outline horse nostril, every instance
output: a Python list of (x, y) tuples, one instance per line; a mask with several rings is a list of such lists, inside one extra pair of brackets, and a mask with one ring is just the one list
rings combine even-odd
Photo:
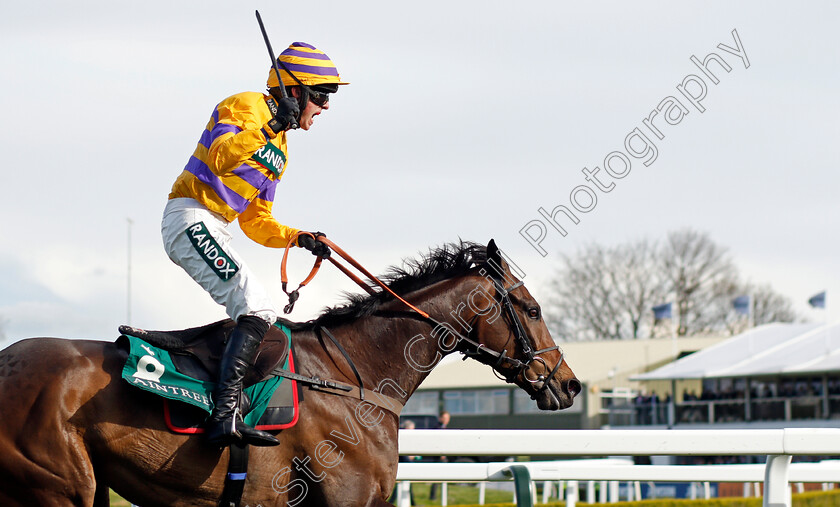
[(566, 381), (563, 385), (564, 390), (570, 397), (574, 398), (581, 392), (582, 388), (580, 382), (575, 378)]

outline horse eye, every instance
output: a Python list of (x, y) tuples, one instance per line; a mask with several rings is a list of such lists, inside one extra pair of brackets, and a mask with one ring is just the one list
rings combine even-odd
[(530, 308), (528, 311), (528, 315), (531, 319), (538, 320), (540, 317), (540, 312), (538, 308)]

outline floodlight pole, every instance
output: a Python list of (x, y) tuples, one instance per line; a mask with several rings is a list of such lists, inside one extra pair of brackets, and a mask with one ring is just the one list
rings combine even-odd
[[(677, 337), (679, 328), (680, 316), (678, 312), (677, 319), (671, 318), (671, 336), (673, 361), (677, 359), (678, 353)], [(678, 303), (675, 300), (674, 306), (679, 309)]]
[(126, 301), (127, 321), (127, 325), (131, 325), (131, 288), (132, 282), (132, 244), (131, 237), (133, 222), (132, 218), (126, 218), (127, 222), (127, 292)]

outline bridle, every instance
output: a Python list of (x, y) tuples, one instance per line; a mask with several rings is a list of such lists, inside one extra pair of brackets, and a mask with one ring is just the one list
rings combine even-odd
[[(430, 324), (435, 328), (444, 328), (449, 333), (454, 335), (457, 341), (450, 350), (457, 350), (464, 355), (463, 359), (472, 358), (491, 367), (496, 376), (508, 383), (515, 383), (515, 379), (521, 375), (523, 379), (532, 384), (543, 382), (542, 386), (531, 395), (531, 399), (535, 399), (541, 393), (546, 390), (563, 362), (563, 352), (560, 350), (560, 358), (547, 376), (541, 374), (534, 380), (529, 379), (523, 372), (535, 362), (541, 362), (547, 371), (548, 367), (541, 354), (560, 349), (558, 345), (534, 351), (520, 318), (514, 309), (509, 293), (523, 285), (523, 281), (519, 281), (506, 288), (496, 269), (492, 269), (492, 274), (483, 268), (479, 269), (480, 274), (493, 282), (496, 300), (502, 307), (507, 322), (516, 344), (522, 351), (525, 357), (524, 361), (507, 355), (507, 342), (500, 353), (470, 337), (475, 331), (475, 323), (479, 316), (475, 315), (468, 324), (470, 329), (467, 336), (433, 318), (395, 293), (334, 243), (323, 235), (319, 235), (316, 239), (325, 243), (342, 258), (417, 314), (417, 318)], [(318, 257), (310, 273), (297, 289), (291, 292), (287, 291), (286, 261), (290, 247), (299, 235), (304, 234), (316, 237), (312, 233), (300, 232), (292, 238), (286, 249), (281, 265), (281, 274), (282, 288), (289, 297), (290, 302), (285, 309), (286, 313), (290, 312), (298, 298), (299, 290), (315, 277), (323, 258)], [(330, 255), (329, 261), (371, 295), (377, 294), (372, 288)], [(342, 350), (343, 355), (352, 364), (348, 355)]]
[[(464, 359), (469, 357), (489, 366), (493, 369), (494, 375), (508, 383), (514, 383), (515, 379), (520, 376), (531, 384), (543, 382), (542, 386), (531, 395), (532, 400), (545, 390), (558, 371), (563, 361), (563, 352), (560, 350), (560, 358), (547, 376), (541, 374), (534, 380), (529, 379), (523, 372), (536, 361), (541, 362), (547, 371), (548, 367), (541, 354), (560, 349), (558, 345), (534, 351), (519, 316), (514, 309), (509, 293), (522, 286), (525, 282), (519, 281), (507, 288), (504, 287), (502, 278), (491, 277), (494, 285), (496, 301), (502, 306), (503, 313), (516, 344), (522, 351), (525, 357), (524, 361), (507, 355), (507, 344), (503, 347), (502, 352), (498, 352), (475, 340), (457, 333), (459, 351), (464, 355)], [(509, 374), (502, 370), (503, 365), (507, 367)], [(472, 320), (471, 325), (477, 319), (477, 315)]]

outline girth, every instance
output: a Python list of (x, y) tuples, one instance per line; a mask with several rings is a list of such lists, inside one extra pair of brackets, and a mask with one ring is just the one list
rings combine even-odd
[[(363, 388), (325, 379), (321, 379), (317, 377), (309, 377), (280, 369), (276, 369), (272, 374), (296, 381), (305, 384), (312, 390), (319, 391), (328, 394), (339, 395), (359, 399), (360, 402), (372, 404), (389, 411), (399, 417), (404, 405), (401, 400), (379, 393), (374, 390), (364, 390)], [(365, 391), (370, 394), (368, 396), (364, 396)]]
[(315, 333), (320, 337), (323, 332), (338, 349), (348, 363), (356, 378), (359, 386), (354, 386), (331, 380), (327, 380), (316, 377), (308, 377), (298, 374), (289, 372), (280, 368), (276, 368), (270, 374), (298, 381), (307, 385), (310, 389), (336, 395), (340, 395), (359, 399), (360, 401), (369, 403), (394, 413), (398, 418), (404, 405), (402, 401), (371, 390), (366, 391), (372, 395), (366, 397), (362, 378), (350, 356), (329, 330), (323, 327), (319, 326), (315, 328)]

